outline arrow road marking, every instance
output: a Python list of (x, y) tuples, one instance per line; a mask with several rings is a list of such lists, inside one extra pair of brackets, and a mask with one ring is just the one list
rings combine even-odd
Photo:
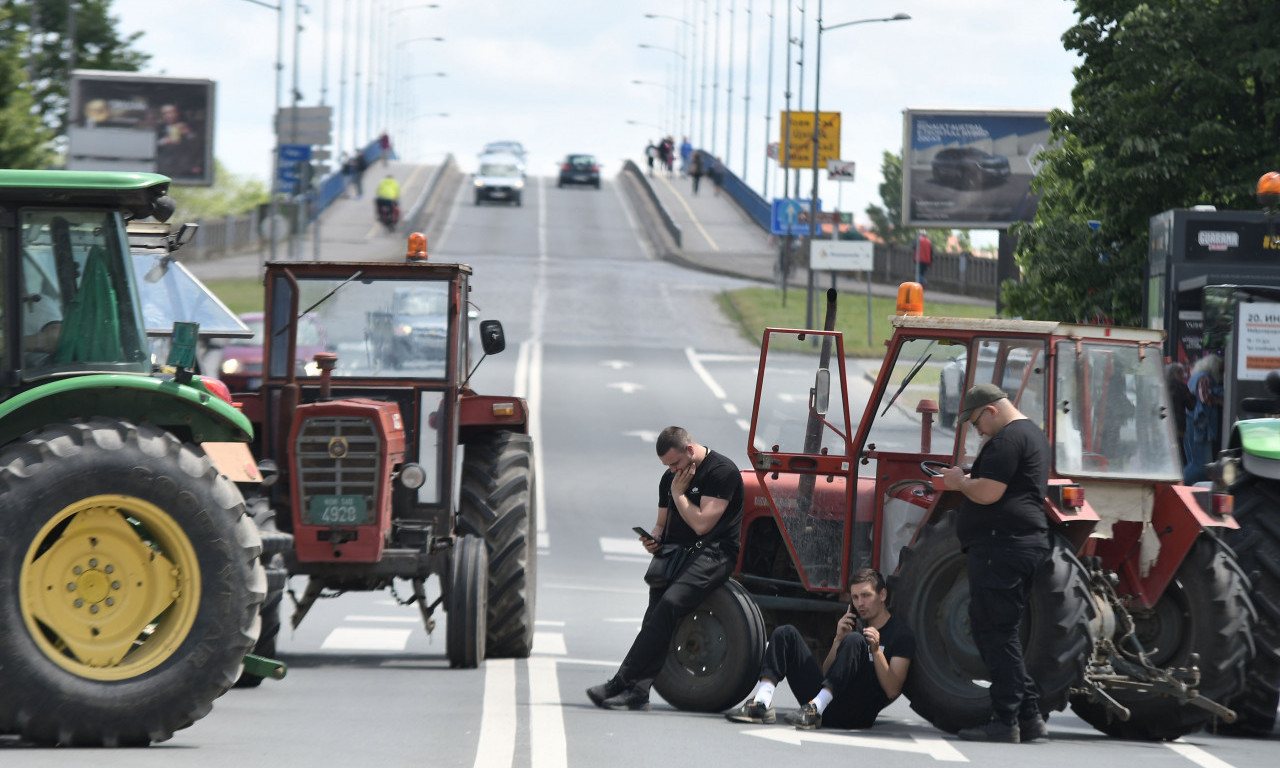
[(633, 363), (621, 360), (607, 360), (600, 363), (601, 366), (608, 367), (615, 371), (616, 371), (626, 368), (633, 367)]
[(617, 389), (628, 395), (632, 394), (645, 388), (642, 384), (627, 382), (614, 382), (607, 385), (610, 388)]
[(655, 443), (659, 433), (657, 431), (645, 430), (634, 430), (622, 433), (626, 436), (639, 438), (638, 439), (645, 443), (651, 444)]
[(919, 754), (928, 756), (937, 761), (956, 762), (969, 762), (969, 760), (949, 743), (939, 738), (912, 736), (912, 743), (890, 737), (874, 737), (828, 733), (817, 731), (801, 731), (789, 728), (764, 728), (742, 731), (743, 734), (798, 746), (805, 742), (813, 742)]

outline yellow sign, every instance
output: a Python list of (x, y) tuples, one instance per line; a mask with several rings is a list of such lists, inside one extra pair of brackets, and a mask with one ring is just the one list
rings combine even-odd
[[(810, 169), (814, 167), (813, 154), (814, 112), (783, 112), (781, 114), (780, 165), (790, 168)], [(825, 168), (828, 160), (839, 160), (841, 156), (840, 136), (841, 112), (819, 112), (820, 122), (818, 149), (818, 168)], [(788, 127), (790, 134), (788, 142)]]

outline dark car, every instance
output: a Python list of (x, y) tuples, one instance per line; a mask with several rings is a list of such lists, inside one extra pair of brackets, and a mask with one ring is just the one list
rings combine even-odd
[(384, 362), (397, 369), (407, 364), (444, 361), (447, 352), (448, 336), (448, 283), (441, 282), (438, 286), (397, 289), (393, 294), (390, 310), (386, 319), (390, 338), (380, 338), (380, 353)]
[[(248, 339), (232, 339), (223, 349), (219, 378), (225, 383), (232, 392), (243, 392), (257, 389), (261, 385), (263, 374), (263, 338), (264, 316), (262, 312), (240, 314), (239, 319), (254, 333), (253, 337)], [(299, 319), (296, 354), (298, 375), (319, 375), (319, 370), (313, 359), (316, 353), (327, 351), (325, 330), (314, 315), (306, 314)]]
[(599, 164), (593, 155), (585, 154), (570, 154), (565, 158), (560, 167), (558, 187), (563, 187), (570, 184), (579, 184), (593, 186), (598, 190), (600, 186)]
[(941, 150), (933, 158), (931, 167), (932, 177), (936, 183), (963, 189), (971, 189), (1004, 184), (1011, 173), (1008, 159), (1004, 156), (988, 153), (973, 147), (961, 147)]

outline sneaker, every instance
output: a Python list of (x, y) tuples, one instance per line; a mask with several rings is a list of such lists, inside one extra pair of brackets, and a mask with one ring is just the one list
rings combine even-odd
[(650, 710), (650, 705), (648, 692), (635, 687), (629, 687), (619, 693), (604, 700), (599, 706), (605, 709), (614, 710), (645, 711)]
[(1019, 743), (1020, 739), (1019, 727), (1017, 724), (1007, 725), (996, 720), (991, 720), (985, 725), (962, 729), (957, 734), (960, 739), (970, 741), (980, 741), (1006, 743)]
[(793, 713), (788, 713), (785, 717), (786, 722), (790, 723), (800, 730), (811, 730), (821, 728), (821, 715), (817, 710), (816, 706), (811, 703), (806, 703), (797, 711)]
[(1041, 716), (1034, 714), (1031, 718), (1025, 719), (1019, 719), (1018, 726), (1020, 739), (1020, 743), (1044, 742), (1048, 740), (1049, 734), (1045, 723)]
[(749, 701), (738, 708), (726, 713), (724, 717), (733, 722), (763, 724), (772, 724), (776, 722), (776, 714), (773, 708), (755, 701)]
[(621, 693), (628, 687), (619, 678), (615, 677), (601, 685), (593, 686), (586, 691), (588, 697), (596, 707), (604, 707), (604, 701)]

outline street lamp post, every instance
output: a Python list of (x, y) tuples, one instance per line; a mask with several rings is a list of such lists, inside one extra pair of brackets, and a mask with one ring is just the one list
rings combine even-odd
[[(861, 24), (910, 20), (911, 16), (905, 13), (898, 13), (893, 16), (857, 20), (824, 27), (822, 23), (822, 0), (819, 0), (817, 19), (817, 48), (814, 61), (815, 71), (812, 152), (812, 185), (810, 207), (810, 248), (815, 238), (817, 221), (817, 209), (819, 190), (820, 103), (821, 49), (823, 32)], [(813, 304), (814, 282), (812, 269), (808, 269), (808, 297), (806, 313), (806, 322), (813, 323)], [(833, 226), (833, 231), (839, 228)]]
[[(687, 61), (686, 55), (678, 50), (672, 48), (649, 44), (639, 43), (638, 48), (663, 51), (673, 54), (681, 60), (681, 67), (683, 67)], [(671, 121), (669, 118), (667, 127), (659, 128), (660, 131), (669, 132), (673, 132), (670, 125)], [(674, 132), (678, 132), (678, 128)]]
[(677, 132), (682, 132), (685, 137), (691, 135), (692, 111), (690, 105), (690, 112), (686, 113), (685, 105), (687, 101), (691, 105), (690, 93), (692, 88), (692, 76), (689, 63), (689, 56), (692, 46), (691, 39), (695, 33), (694, 25), (686, 19), (670, 15), (646, 13), (643, 18), (656, 19), (663, 19), (677, 22), (685, 26), (680, 35), (680, 49), (685, 53), (680, 69), (679, 85), (674, 94), (674, 98), (679, 102), (678, 110), (679, 114), (677, 126)]

